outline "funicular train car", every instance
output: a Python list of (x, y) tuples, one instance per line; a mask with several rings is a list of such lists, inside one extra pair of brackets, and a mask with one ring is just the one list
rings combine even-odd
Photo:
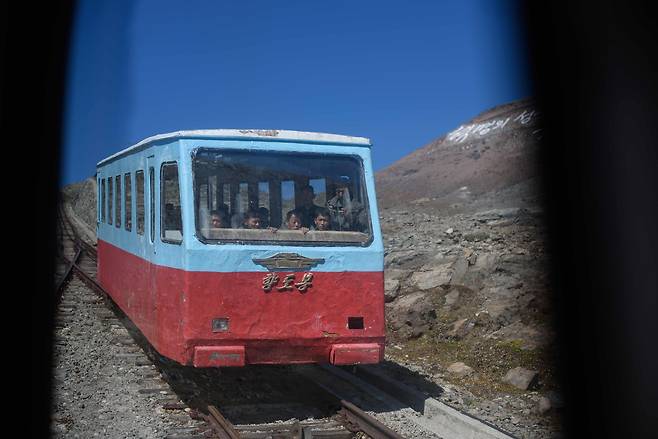
[(179, 131), (152, 137), (98, 162), (98, 280), (159, 353), (184, 365), (199, 367), (241, 366), (251, 364), (330, 363), (337, 365), (380, 362), (384, 355), (384, 317), (383, 248), (368, 139), (330, 134), (284, 131), (230, 130)]

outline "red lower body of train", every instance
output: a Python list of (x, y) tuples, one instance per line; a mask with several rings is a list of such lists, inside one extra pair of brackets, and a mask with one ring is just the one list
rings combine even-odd
[[(329, 363), (338, 365), (376, 363), (383, 360), (385, 326), (384, 317), (383, 272), (327, 272), (313, 271), (313, 286), (306, 291), (265, 292), (262, 287), (265, 272), (194, 272), (159, 266), (99, 239), (98, 246), (98, 280), (116, 303), (135, 324), (159, 353), (181, 364), (202, 367), (243, 366), (249, 364)], [(212, 321), (218, 318), (228, 319), (228, 331), (213, 332)], [(348, 318), (364, 324), (350, 327)], [(280, 279), (291, 273), (283, 270), (279, 274)]]

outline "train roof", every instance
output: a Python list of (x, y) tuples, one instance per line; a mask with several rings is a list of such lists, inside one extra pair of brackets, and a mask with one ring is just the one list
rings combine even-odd
[(204, 130), (185, 130), (155, 135), (147, 138), (98, 162), (96, 166), (101, 166), (107, 162), (135, 151), (149, 144), (157, 141), (184, 138), (213, 139), (235, 139), (268, 140), (284, 141), (288, 140), (315, 143), (337, 144), (355, 146), (363, 146), (370, 147), (372, 142), (368, 138), (326, 133), (308, 132), (285, 130), (230, 129), (208, 129)]

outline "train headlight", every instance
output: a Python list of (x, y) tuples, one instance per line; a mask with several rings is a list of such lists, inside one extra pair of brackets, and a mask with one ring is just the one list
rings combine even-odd
[(212, 332), (224, 332), (228, 331), (229, 327), (229, 319), (225, 317), (220, 317), (222, 318), (217, 318), (212, 320)]

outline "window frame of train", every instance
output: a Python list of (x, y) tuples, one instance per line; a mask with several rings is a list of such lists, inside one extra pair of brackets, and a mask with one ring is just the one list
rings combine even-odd
[(122, 219), (121, 221), (122, 215), (122, 188), (121, 175), (116, 175), (115, 178), (115, 227), (121, 230)]
[(130, 172), (124, 174), (124, 216), (125, 214), (124, 223), (124, 227), (126, 231), (131, 232), (132, 230), (132, 211), (133, 213), (132, 204), (133, 197), (132, 194), (132, 175)]
[[(162, 163), (160, 169), (160, 240), (165, 243), (180, 245), (183, 240), (183, 229), (182, 210), (180, 188), (180, 180), (179, 167), (177, 161), (168, 161)], [(174, 182), (171, 187), (175, 189), (175, 193), (177, 197), (168, 198), (167, 182)], [(175, 210), (178, 214), (177, 220), (180, 227), (170, 229), (168, 225), (177, 218), (170, 215), (176, 215)], [(175, 212), (167, 212), (167, 205), (171, 201), (177, 201), (177, 207), (174, 203)], [(178, 231), (180, 234), (180, 238), (167, 237), (167, 232)], [(175, 170), (175, 178), (168, 176), (167, 173), (169, 169)]]
[(100, 199), (100, 208), (99, 217), (98, 217), (101, 223), (104, 223), (106, 220), (106, 182), (105, 178), (101, 178), (99, 187), (100, 187), (101, 198)]
[(108, 198), (108, 207), (107, 224), (112, 226), (113, 222), (113, 187), (113, 177), (111, 176), (107, 178)]
[(135, 172), (135, 197), (136, 209), (135, 207), (136, 215), (136, 233), (142, 237), (145, 233), (145, 208), (146, 204), (145, 179), (145, 171), (141, 169)]
[(155, 189), (156, 187), (154, 166), (149, 166), (148, 170), (149, 172), (149, 209), (150, 213), (149, 217), (150, 221), (150, 227), (149, 234), (150, 244), (155, 244), (156, 213), (155, 215), (156, 205)]
[[(232, 244), (286, 246), (367, 247), (371, 245), (374, 239), (374, 235), (369, 197), (365, 176), (366, 172), (363, 158), (356, 154), (348, 154), (317, 152), (301, 152), (274, 150), (249, 150), (233, 148), (221, 149), (201, 147), (191, 150), (192, 180), (194, 203), (194, 230), (197, 240), (205, 244)], [(293, 203), (297, 208), (300, 194), (298, 186), (309, 185), (310, 181), (324, 178), (326, 190), (340, 180), (334, 177), (329, 184), (331, 166), (325, 163), (333, 160), (351, 171), (349, 183), (353, 189), (353, 201), (357, 201), (367, 220), (361, 223), (367, 231), (310, 231), (305, 234), (298, 230), (288, 230), (280, 227), (275, 234), (266, 229), (249, 230), (237, 228), (213, 229), (200, 226), (209, 222), (203, 218), (201, 202), (202, 196), (202, 187), (209, 183), (210, 174), (202, 166), (210, 167), (212, 165), (202, 161), (212, 154), (219, 158), (238, 157), (254, 169), (261, 165), (260, 173), (249, 174), (247, 185), (248, 205), (259, 206), (258, 186), (266, 182), (271, 183), (268, 193), (268, 200), (273, 208), (269, 208), (270, 220), (276, 215), (284, 219), (282, 186), (285, 182), (294, 181)], [(235, 216), (238, 203), (237, 199), (243, 191), (239, 187), (246, 182), (224, 177), (229, 171), (220, 169), (222, 165), (217, 165), (216, 176), (223, 177), (223, 181), (217, 180), (216, 193), (226, 193), (225, 187), (229, 186), (230, 200), (222, 200), (229, 209), (229, 216)], [(277, 159), (282, 168), (266, 168), (262, 164), (268, 156)], [(325, 165), (325, 173), (313, 174), (314, 170), (309, 165), (315, 165), (319, 172)], [(263, 174), (273, 174), (280, 171), (280, 177), (264, 178)], [(296, 165), (297, 176), (295, 172), (295, 161), (305, 161), (306, 167)], [(251, 199), (255, 190), (257, 199)], [(285, 168), (286, 164), (292, 164), (290, 169)], [(326, 199), (330, 199), (331, 195), (325, 194)], [(206, 210), (205, 214), (209, 216), (210, 211)], [(212, 230), (212, 236), (207, 232)], [(205, 199), (210, 200), (207, 194)]]

